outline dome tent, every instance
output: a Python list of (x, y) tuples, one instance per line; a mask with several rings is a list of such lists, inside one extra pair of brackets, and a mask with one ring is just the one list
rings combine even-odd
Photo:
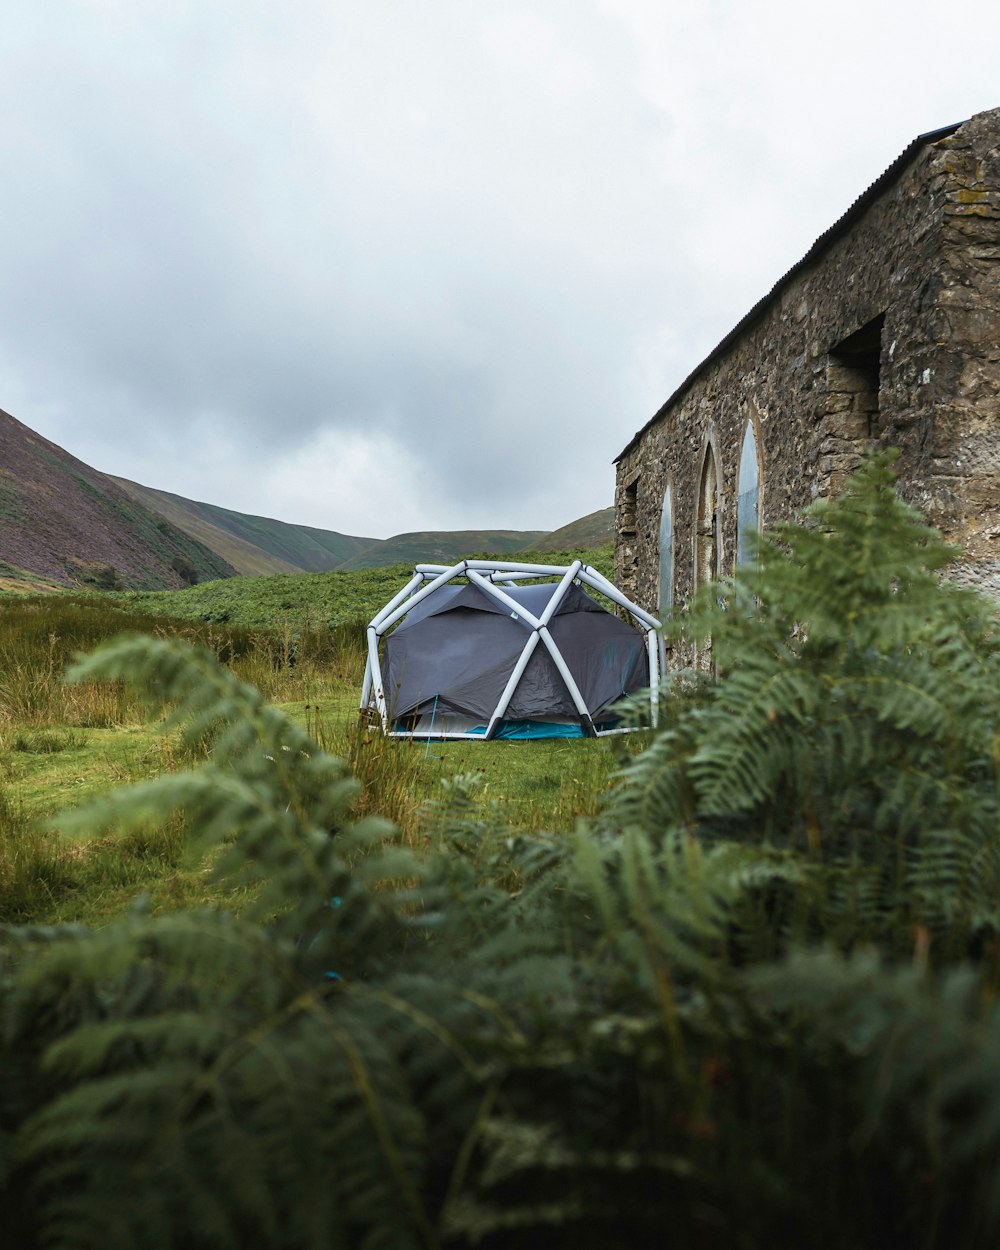
[[(577, 561), (567, 567), (480, 560), (464, 560), (452, 566), (416, 565), (412, 579), (373, 619), (368, 628), (368, 656), (360, 709), (379, 719), (385, 731), (394, 736), (427, 738), (564, 737), (597, 736), (621, 729), (611, 708), (623, 697), (649, 687), (653, 716), (657, 705), (659, 675), (664, 667), (658, 620), (633, 604), (599, 572)], [(589, 590), (630, 614), (634, 625), (613, 614)]]

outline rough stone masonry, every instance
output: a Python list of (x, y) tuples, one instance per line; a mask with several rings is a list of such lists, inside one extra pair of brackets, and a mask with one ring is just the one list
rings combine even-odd
[(662, 614), (685, 603), (702, 580), (732, 570), (739, 554), (741, 531), (791, 516), (815, 497), (836, 493), (868, 449), (897, 447), (900, 493), (965, 551), (955, 575), (1000, 597), (1000, 108), (917, 138), (691, 374), (620, 454), (616, 462), (616, 576), (621, 588), (644, 608)]

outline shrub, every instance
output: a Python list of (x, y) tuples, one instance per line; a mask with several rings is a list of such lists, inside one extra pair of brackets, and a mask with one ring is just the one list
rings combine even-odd
[(191, 586), (196, 585), (199, 580), (198, 571), (187, 556), (179, 554), (172, 558), (170, 565), (171, 569), (179, 576), (184, 584)]

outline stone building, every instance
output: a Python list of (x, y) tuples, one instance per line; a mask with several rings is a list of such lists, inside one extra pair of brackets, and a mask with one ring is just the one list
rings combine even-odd
[(745, 554), (745, 532), (791, 516), (815, 497), (836, 493), (869, 448), (898, 448), (899, 491), (966, 553), (957, 575), (1000, 596), (1000, 108), (917, 138), (697, 367), (616, 458), (616, 571), (618, 584), (635, 602), (663, 616), (684, 604), (701, 582), (731, 570)]

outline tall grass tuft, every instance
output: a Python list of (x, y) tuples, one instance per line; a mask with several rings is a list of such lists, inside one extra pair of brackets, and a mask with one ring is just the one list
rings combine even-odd
[(360, 793), (351, 810), (356, 817), (377, 814), (386, 818), (398, 827), (405, 840), (412, 843), (419, 840), (418, 827), (424, 800), (421, 783), (423, 755), (411, 742), (387, 736), (378, 725), (361, 718), (353, 719), (341, 733), (331, 734), (326, 730), (317, 708), (307, 706), (307, 730), (323, 750), (344, 760), (352, 774), (360, 784)]
[(144, 708), (122, 681), (90, 682), (68, 688), (61, 679), (67, 666), (77, 656), (126, 631), (179, 638), (208, 648), (241, 678), (258, 687), (267, 698), (285, 701), (310, 698), (318, 681), (356, 676), (364, 662), (364, 621), (330, 625), (324, 622), (282, 622), (272, 629), (253, 629), (227, 624), (176, 619), (123, 609), (116, 598), (95, 596), (42, 596), (6, 601), (0, 609), (0, 723), (36, 726), (57, 724), (91, 728), (107, 728), (140, 721)]
[(30, 919), (64, 887), (65, 871), (55, 836), (43, 830), (28, 818), (21, 807), (11, 801), (5, 790), (0, 787), (0, 923), (20, 923)]

